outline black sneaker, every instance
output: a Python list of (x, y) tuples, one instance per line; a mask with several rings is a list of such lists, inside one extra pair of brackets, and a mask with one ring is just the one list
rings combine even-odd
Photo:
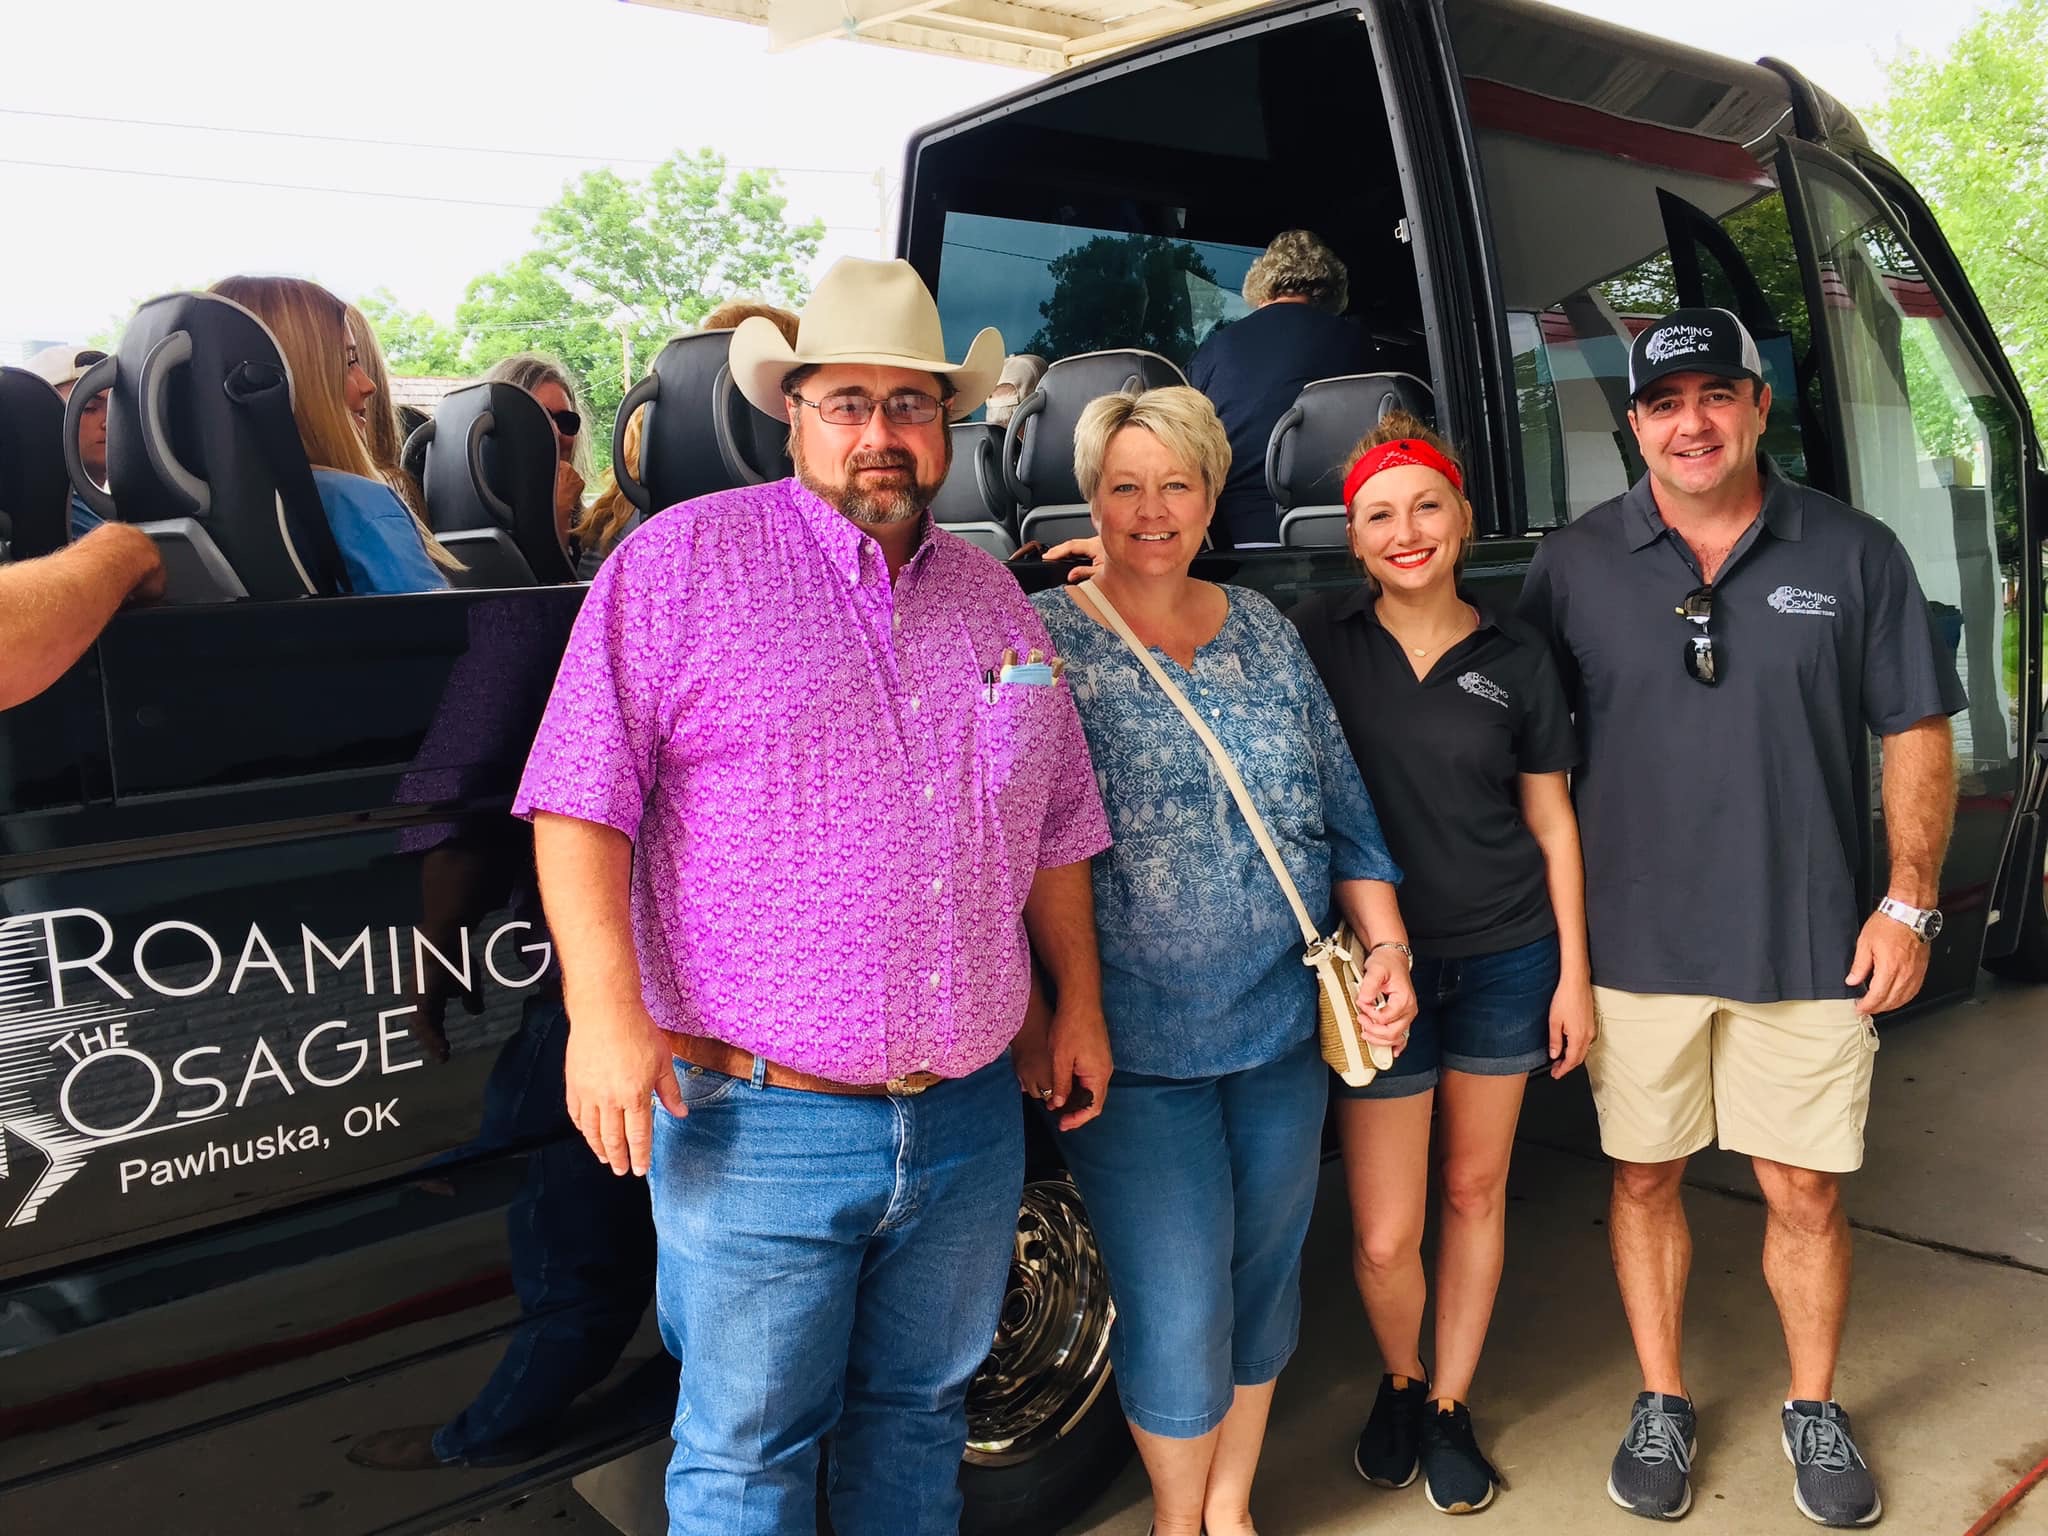
[(1455, 1402), (1449, 1409), (1438, 1405), (1425, 1415), (1422, 1426), (1420, 1459), (1425, 1481), (1426, 1495), (1432, 1507), (1445, 1514), (1466, 1514), (1481, 1511), (1491, 1502), (1502, 1479), (1478, 1448), (1468, 1408)]
[(1635, 1399), (1630, 1426), (1612, 1462), (1607, 1491), (1615, 1504), (1641, 1516), (1662, 1520), (1675, 1520), (1687, 1513), (1692, 1500), (1689, 1479), (1690, 1464), (1696, 1449), (1696, 1420), (1692, 1404), (1683, 1397), (1645, 1391)]
[(1877, 1523), (1883, 1510), (1873, 1476), (1852, 1438), (1849, 1416), (1834, 1402), (1796, 1400), (1782, 1410), (1784, 1452), (1796, 1468), (1794, 1495), (1796, 1507), (1809, 1519), (1828, 1527), (1859, 1527)]
[(1388, 1374), (1383, 1376), (1373, 1407), (1354, 1450), (1354, 1467), (1361, 1476), (1377, 1486), (1403, 1489), (1415, 1478), (1418, 1468), (1422, 1424), (1427, 1404), (1428, 1390), (1426, 1382)]

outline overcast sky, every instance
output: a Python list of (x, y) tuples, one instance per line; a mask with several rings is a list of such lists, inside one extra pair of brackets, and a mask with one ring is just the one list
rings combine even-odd
[[(27, 340), (79, 339), (157, 291), (205, 284), (230, 271), (287, 271), (317, 278), (350, 298), (379, 286), (446, 318), (468, 279), (525, 250), (536, 214), (575, 173), (602, 163), (633, 176), (676, 148), (717, 147), (735, 162), (783, 167), (794, 216), (824, 218), (830, 227), (824, 257), (883, 251), (893, 238), (881, 215), (910, 130), (1029, 81), (1015, 71), (838, 42), (771, 56), (764, 30), (606, 0), (9, 0), (8, 59), (0, 89), (0, 360)], [(1973, 10), (1957, 0), (1716, 0), (1699, 8), (1583, 0), (1569, 7), (1733, 56), (1780, 55), (1854, 107), (1882, 95), (1881, 61), (1904, 47), (1943, 51)]]

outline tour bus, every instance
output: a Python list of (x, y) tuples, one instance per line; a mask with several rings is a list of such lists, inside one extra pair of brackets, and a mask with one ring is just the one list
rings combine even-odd
[[(226, 593), (124, 613), (54, 688), (0, 718), (0, 1530), (42, 1536), (127, 1511), (159, 1535), (424, 1533), (592, 1468), (613, 1502), (656, 1501), (677, 1372), (653, 1334), (645, 1193), (595, 1169), (561, 1112), (561, 1029), (549, 940), (532, 890), (530, 833), (506, 810), (583, 589), (517, 564), (471, 563), (500, 576), (434, 595), (291, 598), (241, 569)], [(1377, 373), (1304, 394), (1268, 453), (1280, 542), (1205, 555), (1197, 571), (1291, 602), (1358, 577), (1331, 525), (1329, 470), (1376, 397), (1424, 408), (1469, 454), (1478, 584), (1513, 587), (1539, 539), (1626, 487), (1642, 470), (1624, 414), (1630, 336), (1669, 306), (1725, 305), (1756, 335), (1776, 402), (1763, 448), (1783, 471), (1882, 518), (1907, 546), (1968, 693), (1953, 736), (1961, 796), (1925, 1003), (1967, 993), (1981, 967), (2048, 980), (2041, 761), (2044, 480), (2040, 443), (2016, 378), (1926, 204), (1841, 107), (1786, 64), (1733, 62), (1517, 0), (1285, 0), (1058, 75), (917, 133), (907, 152), (898, 248), (935, 289), (954, 350), (985, 323), (1056, 363), (1008, 429), (967, 428), (944, 516), (1038, 589), (1065, 574), (1029, 552), (1076, 525), (1060, 462), (1079, 392), (1176, 377), (1200, 339), (1239, 316), (1245, 267), (1278, 230), (1313, 228), (1350, 266), (1350, 309), (1375, 341)], [(1038, 1118), (1001, 1330), (972, 1394), (968, 1530), (1049, 1533), (1089, 1504), (1130, 1454), (1105, 1358), (1114, 1312), (1084, 1210)], [(150, 413), (207, 352), (181, 330), (141, 359), (122, 338), (108, 428), (116, 482), (156, 470), (231, 503), (234, 469), (204, 433), (159, 431), (144, 455), (123, 449), (124, 413)], [(559, 1411), (489, 1462), (402, 1473), (361, 1462), (375, 1432), (437, 1423), (553, 1370)], [(193, 552), (209, 527), (196, 500), (185, 518), (154, 520), (181, 584), (223, 576)], [(445, 414), (426, 450), (491, 471), (475, 415), (460, 432)], [(670, 412), (663, 455), (733, 434)], [(1865, 877), (1884, 889), (1881, 808), (1870, 795)]]

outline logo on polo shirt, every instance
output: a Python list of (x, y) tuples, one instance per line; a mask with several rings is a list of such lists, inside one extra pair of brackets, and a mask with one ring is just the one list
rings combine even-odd
[(1773, 591), (1766, 601), (1776, 611), (1787, 614), (1813, 614), (1834, 618), (1837, 601), (1835, 596), (1785, 584)]
[(1684, 324), (1672, 324), (1664, 327), (1651, 337), (1645, 348), (1645, 360), (1652, 365), (1660, 365), (1671, 358), (1710, 350), (1714, 335), (1708, 328)]
[(1459, 687), (1470, 694), (1494, 703), (1504, 708), (1509, 707), (1509, 696), (1506, 689), (1474, 670), (1458, 676), (1457, 683)]

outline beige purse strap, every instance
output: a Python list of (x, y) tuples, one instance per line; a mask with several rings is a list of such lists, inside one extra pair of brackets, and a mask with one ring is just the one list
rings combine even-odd
[(1314, 947), (1322, 938), (1230, 756), (1189, 700), (1180, 691), (1098, 585), (1091, 579), (1074, 589), (1077, 600), (1084, 592), (1174, 705), (1210, 753), (1296, 917), (1306, 943)]

